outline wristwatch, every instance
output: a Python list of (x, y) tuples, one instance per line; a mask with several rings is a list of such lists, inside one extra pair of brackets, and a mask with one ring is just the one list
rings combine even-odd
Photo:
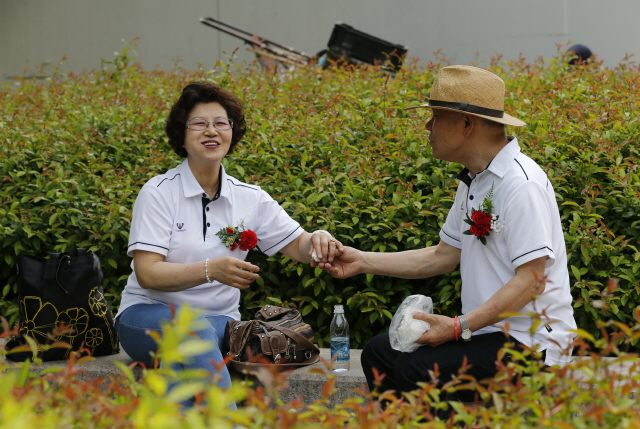
[(461, 336), (464, 342), (465, 341), (470, 341), (471, 339), (472, 333), (470, 329), (467, 321), (466, 316), (462, 315), (457, 317), (460, 323), (462, 331)]

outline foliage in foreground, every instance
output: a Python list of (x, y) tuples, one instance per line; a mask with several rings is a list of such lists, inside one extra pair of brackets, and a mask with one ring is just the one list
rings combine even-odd
[[(116, 309), (131, 266), (126, 251), (133, 203), (143, 182), (181, 162), (169, 148), (162, 128), (170, 106), (188, 81), (210, 79), (237, 94), (246, 104), (249, 130), (237, 153), (224, 160), (229, 174), (263, 187), (307, 230), (327, 229), (346, 244), (374, 252), (416, 249), (436, 243), (457, 186), (455, 176), (462, 167), (433, 159), (423, 126), (427, 112), (403, 110), (426, 101), (435, 72), (446, 60), (426, 65), (408, 62), (394, 79), (372, 67), (321, 70), (311, 67), (270, 74), (255, 68), (221, 63), (213, 70), (145, 71), (135, 64), (127, 49), (99, 70), (78, 75), (53, 75), (45, 84), (22, 80), (17, 87), (0, 90), (0, 243), (0, 311), (12, 324), (17, 318), (16, 254), (44, 255), (84, 246), (93, 250), (103, 259), (105, 295)], [(638, 93), (640, 89), (640, 71), (629, 61), (609, 70), (594, 65), (569, 69), (561, 55), (550, 61), (499, 61), (481, 65), (502, 75), (508, 90), (507, 110), (529, 124), (517, 133), (524, 150), (545, 169), (558, 195), (568, 253), (577, 324), (599, 339), (601, 334), (596, 322), (604, 315), (629, 324), (640, 303), (640, 220)], [(445, 315), (459, 314), (461, 281), (458, 272), (423, 281), (366, 275), (339, 282), (320, 270), (296, 263), (280, 255), (268, 258), (256, 251), (249, 259), (261, 267), (261, 280), (242, 295), (243, 319), (248, 319), (264, 302), (298, 308), (311, 324), (321, 345), (328, 340), (328, 327), (333, 304), (346, 304), (354, 347), (360, 347), (373, 336), (387, 329), (393, 312), (407, 295), (419, 293), (433, 297), (435, 311)], [(603, 297), (607, 279), (619, 278), (620, 288)]]
[[(440, 390), (434, 382), (424, 384), (421, 389), (398, 400), (386, 392), (369, 394), (363, 385), (360, 396), (329, 407), (329, 401), (336, 388), (335, 377), (329, 369), (316, 371), (327, 375), (321, 398), (312, 404), (303, 404), (300, 399), (285, 404), (279, 396), (287, 375), (265, 371), (258, 377), (265, 387), (249, 387), (237, 382), (227, 391), (208, 384), (212, 375), (194, 372), (186, 374), (167, 369), (170, 365), (208, 348), (209, 344), (190, 335), (196, 314), (183, 307), (165, 328), (159, 342), (159, 356), (165, 363), (161, 369), (145, 369), (139, 382), (135, 381), (131, 368), (122, 365), (119, 378), (79, 381), (74, 377), (81, 370), (71, 357), (67, 367), (58, 372), (44, 371), (38, 375), (29, 372), (29, 363), (10, 365), (0, 362), (0, 429), (24, 427), (51, 428), (228, 428), (237, 427), (260, 428), (441, 428), (463, 427), (474, 428), (636, 428), (640, 427), (640, 397), (636, 394), (640, 384), (640, 369), (638, 355), (622, 353), (616, 345), (622, 337), (625, 344), (640, 337), (639, 311), (634, 314), (635, 322), (631, 327), (617, 322), (600, 322), (603, 332), (612, 327), (614, 336), (598, 341), (600, 349), (613, 353), (616, 358), (603, 358), (597, 353), (591, 353), (582, 338), (592, 339), (586, 331), (577, 331), (581, 338), (576, 344), (583, 358), (564, 369), (544, 369), (541, 361), (531, 357), (536, 351), (530, 350), (520, 353), (506, 346), (500, 353), (513, 357), (493, 379), (478, 382), (461, 370), (459, 378)], [(476, 403), (467, 404), (439, 399), (462, 388), (476, 390)], [(175, 403), (198, 394), (198, 404), (187, 411)], [(236, 412), (224, 406), (231, 401), (243, 403)], [(386, 400), (392, 401), (385, 410), (380, 403)], [(178, 387), (168, 390), (169, 384), (178, 382)], [(628, 367), (625, 374), (619, 374), (622, 366)]]

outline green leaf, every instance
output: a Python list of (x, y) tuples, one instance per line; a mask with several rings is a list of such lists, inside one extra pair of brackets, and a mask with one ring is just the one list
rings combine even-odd
[(571, 266), (571, 270), (574, 275), (574, 276), (579, 283), (581, 277), (580, 270), (576, 267), (572, 265)]
[(17, 381), (18, 388), (19, 387), (25, 387), (27, 380), (28, 382), (29, 376), (29, 372), (31, 361), (30, 359), (26, 359), (21, 366), (21, 367)]

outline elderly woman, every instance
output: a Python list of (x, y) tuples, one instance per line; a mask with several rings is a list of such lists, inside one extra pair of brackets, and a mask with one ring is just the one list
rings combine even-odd
[[(156, 350), (156, 342), (145, 332), (160, 331), (161, 322), (171, 319), (169, 303), (194, 306), (203, 313), (207, 328), (198, 332), (199, 336), (215, 344), (213, 351), (197, 357), (185, 366), (192, 368), (204, 368), (213, 374), (217, 371), (211, 361), (218, 363), (224, 359), (219, 349), (227, 321), (240, 319), (239, 305), (240, 291), (249, 287), (258, 277), (259, 267), (245, 261), (248, 251), (254, 247), (270, 256), (278, 252), (303, 263), (310, 263), (313, 250), (323, 262), (332, 261), (341, 251), (342, 245), (325, 231), (306, 232), (260, 187), (244, 183), (226, 173), (221, 160), (233, 152), (247, 130), (241, 102), (230, 93), (208, 82), (195, 82), (186, 86), (177, 102), (172, 107), (165, 129), (174, 152), (185, 159), (179, 166), (149, 180), (142, 188), (135, 202), (129, 240), (128, 255), (133, 257), (132, 267), (117, 316), (117, 327), (122, 347), (136, 361), (151, 364), (151, 353)], [(219, 374), (219, 386), (230, 386), (229, 372), (224, 367)]]

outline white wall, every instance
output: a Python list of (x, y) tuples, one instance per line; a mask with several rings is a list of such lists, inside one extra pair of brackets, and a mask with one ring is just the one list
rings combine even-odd
[(556, 44), (569, 41), (587, 44), (609, 67), (617, 64), (626, 54), (640, 52), (640, 3), (636, 0), (603, 1), (593, 0), (543, 0), (531, 1), (507, 0), (182, 0), (0, 0), (0, 81), (23, 73), (34, 74), (38, 65), (49, 61), (48, 72), (65, 54), (69, 59), (61, 65), (61, 71), (78, 71), (99, 67), (101, 58), (110, 59), (125, 46), (121, 41), (140, 37), (136, 56), (146, 68), (172, 68), (176, 57), (182, 59), (181, 66), (194, 70), (201, 61), (205, 67), (211, 67), (224, 51), (230, 52), (240, 45), (239, 56), (249, 61), (253, 58), (239, 40), (198, 23), (201, 16), (213, 16), (272, 40), (312, 54), (326, 47), (334, 23), (340, 21), (393, 43), (409, 46), (409, 55), (427, 62), (433, 58), (433, 52), (439, 49), (455, 63), (462, 64), (477, 60), (486, 60), (497, 53), (514, 60), (521, 53), (528, 58), (553, 56), (557, 52)]

